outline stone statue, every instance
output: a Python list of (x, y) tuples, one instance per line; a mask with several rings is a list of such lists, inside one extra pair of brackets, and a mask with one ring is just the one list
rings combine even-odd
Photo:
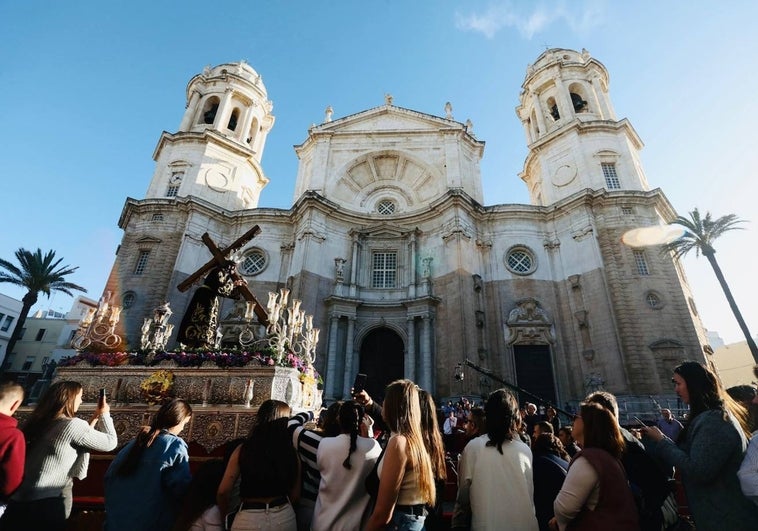
[(430, 277), (431, 273), (431, 263), (434, 259), (430, 257), (426, 257), (422, 259), (423, 268), (422, 273), (422, 278), (427, 279)]
[(387, 106), (393, 105), (393, 97), (391, 94), (387, 93), (386, 95), (385, 93), (385, 105), (389, 105)]
[(446, 115), (446, 119), (450, 120), (454, 119), (453, 118), (452, 110), (453, 111), (452, 105), (450, 102), (446, 102), (444, 108)]
[(341, 258), (335, 258), (335, 263), (336, 281), (344, 281), (344, 267), (347, 259)]
[(332, 121), (333, 109), (331, 106), (327, 106), (325, 110), (325, 115), (324, 122), (327, 123)]

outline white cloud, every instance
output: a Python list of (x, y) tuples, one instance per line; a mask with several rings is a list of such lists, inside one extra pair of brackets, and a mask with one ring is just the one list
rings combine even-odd
[(563, 1), (551, 4), (539, 3), (535, 5), (526, 3), (518, 5), (508, 2), (496, 5), (491, 5), (483, 12), (466, 14), (456, 13), (456, 26), (460, 29), (478, 32), (491, 39), (502, 29), (507, 28), (516, 29), (522, 37), (528, 40), (545, 29), (553, 23), (557, 21), (567, 25), (574, 33), (583, 34), (600, 25), (603, 21), (605, 10), (605, 2), (601, 0), (575, 1), (568, 4)]

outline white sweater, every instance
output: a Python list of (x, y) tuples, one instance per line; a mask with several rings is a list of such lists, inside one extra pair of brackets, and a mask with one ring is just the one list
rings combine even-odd
[(351, 469), (344, 468), (343, 463), (348, 454), (350, 443), (350, 435), (342, 434), (336, 437), (322, 439), (317, 454), (317, 464), (321, 477), (311, 529), (315, 531), (339, 530), (352, 531), (363, 527), (370, 498), (365, 489), (364, 482), (381, 453), (381, 448), (375, 440), (361, 437), (357, 437), (357, 448), (350, 456)]
[(101, 416), (98, 425), (103, 431), (99, 431), (92, 427), (85, 420), (78, 418), (59, 418), (54, 421), (46, 432), (35, 441), (27, 450), (23, 483), (11, 498), (17, 501), (29, 501), (59, 496), (64, 488), (70, 484), (73, 478), (84, 479), (87, 473), (90, 450), (103, 451), (113, 450), (117, 444), (117, 437), (112, 418), (107, 414)]
[(533, 488), (532, 455), (529, 447), (518, 439), (502, 443), (503, 455), (496, 448), (487, 446), (488, 436), (483, 435), (470, 441), (465, 447), (460, 465), (458, 503), (465, 507), (470, 505), (472, 516), (471, 530), (476, 531), (537, 531), (538, 527), (533, 500)]

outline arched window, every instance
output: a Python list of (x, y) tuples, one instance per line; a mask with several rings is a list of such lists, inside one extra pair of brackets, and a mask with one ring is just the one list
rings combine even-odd
[(558, 121), (560, 118), (560, 114), (555, 98), (551, 97), (547, 101), (547, 107), (553, 120)]
[(239, 117), (239, 109), (235, 108), (232, 112), (228, 123), (227, 128), (232, 131), (235, 131), (236, 129)]
[(539, 122), (537, 121), (536, 112), (533, 108), (531, 115), (529, 119), (531, 123), (535, 138), (540, 134), (539, 126)]
[(198, 124), (206, 124), (211, 125), (214, 123), (220, 102), (219, 97), (212, 96), (207, 99), (204, 104), (198, 120)]
[(126, 291), (122, 296), (122, 308), (125, 310), (130, 308), (134, 303), (136, 299), (136, 294), (132, 291)]

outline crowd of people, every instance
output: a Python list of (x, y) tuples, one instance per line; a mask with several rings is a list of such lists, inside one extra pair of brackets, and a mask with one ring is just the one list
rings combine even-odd
[[(505, 388), (492, 392), (483, 404), (447, 404), (438, 411), (430, 394), (407, 379), (388, 384), (382, 405), (361, 390), (349, 400), (334, 402), (315, 419), (312, 412), (294, 414), (286, 403), (269, 399), (260, 406), (248, 437), (230, 442), (224, 459), (210, 459), (191, 474), (187, 443), (180, 437), (192, 414), (191, 404), (177, 398), (163, 405), (146, 426), (116, 454), (105, 476), (105, 530), (266, 530), (435, 530), (444, 528), (482, 530), (660, 530), (685, 528), (677, 509), (673, 478), (676, 471), (683, 487), (694, 527), (699, 530), (750, 530), (758, 525), (758, 436), (748, 410), (758, 404), (756, 393), (734, 398), (723, 390), (716, 375), (703, 364), (688, 361), (675, 368), (672, 380), (676, 393), (690, 410), (683, 424), (664, 408), (655, 426), (639, 426), (630, 431), (621, 426), (615, 396), (599, 390), (584, 399), (569, 425), (563, 425), (555, 410), (549, 407), (541, 414), (533, 403), (520, 408), (516, 396)], [(64, 530), (72, 508), (72, 479), (86, 477), (90, 451), (113, 451), (118, 442), (106, 400), (99, 402), (89, 423), (75, 416), (82, 401), (82, 387), (74, 381), (53, 383), (19, 431), (13, 416), (23, 400), (23, 391), (16, 383), (0, 383), (0, 529)], [(457, 491), (451, 523), (443, 522), (441, 501), (453, 474), (457, 474)], [(465, 444), (455, 464), (442, 436), (464, 434)]]

